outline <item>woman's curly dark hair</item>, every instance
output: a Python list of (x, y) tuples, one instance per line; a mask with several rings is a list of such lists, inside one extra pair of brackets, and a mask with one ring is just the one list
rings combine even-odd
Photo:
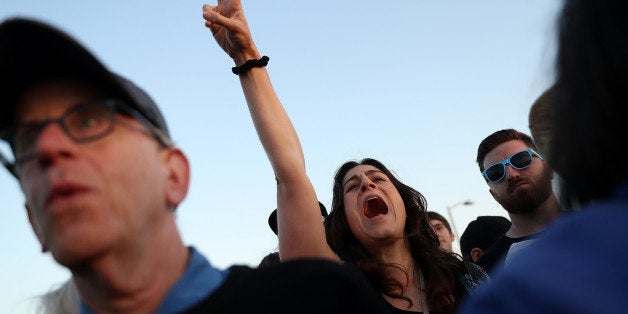
[(403, 296), (404, 288), (402, 283), (392, 278), (388, 275), (392, 271), (399, 270), (408, 275), (401, 265), (379, 262), (376, 257), (370, 254), (351, 232), (344, 211), (343, 192), (342, 181), (347, 172), (358, 165), (370, 165), (375, 167), (386, 174), (400, 194), (405, 206), (407, 216), (404, 229), (404, 233), (408, 240), (410, 247), (410, 252), (416, 265), (423, 273), (425, 280), (426, 295), (428, 306), (431, 311), (448, 313), (454, 312), (459, 302), (465, 293), (465, 289), (459, 283), (458, 276), (464, 273), (464, 266), (461, 260), (454, 255), (440, 249), (438, 239), (431, 227), (426, 213), (427, 203), (424, 197), (421, 193), (399, 181), (381, 162), (370, 158), (365, 158), (359, 162), (353, 161), (346, 162), (337, 171), (334, 178), (332, 209), (330, 214), (325, 220), (325, 230), (328, 244), (337, 255), (346, 263), (362, 271), (376, 288), (383, 294), (389, 297), (406, 300), (412, 306), (410, 299)]

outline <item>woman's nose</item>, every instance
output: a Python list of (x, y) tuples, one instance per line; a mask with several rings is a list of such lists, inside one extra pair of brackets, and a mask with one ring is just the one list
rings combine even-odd
[(376, 186), (373, 181), (371, 181), (368, 177), (364, 177), (361, 183), (361, 191), (364, 192), (368, 189), (370, 188), (371, 189), (375, 188)]

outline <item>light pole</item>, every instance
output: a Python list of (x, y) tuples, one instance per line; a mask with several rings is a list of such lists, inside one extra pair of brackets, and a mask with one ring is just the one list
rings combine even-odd
[(451, 210), (456, 207), (460, 205), (466, 205), (464, 206), (472, 205), (473, 201), (469, 199), (467, 200), (458, 202), (452, 205), (450, 205), (446, 207), (447, 211), (453, 230), (454, 235), (457, 241), (459, 242), (459, 235), (457, 229), (456, 224), (452, 215)]

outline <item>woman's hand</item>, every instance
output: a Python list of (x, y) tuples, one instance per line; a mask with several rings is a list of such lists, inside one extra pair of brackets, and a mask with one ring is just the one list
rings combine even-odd
[(211, 31), (217, 43), (234, 61), (237, 67), (250, 59), (259, 59), (260, 55), (253, 41), (246, 18), (242, 9), (242, 5), (240, 0), (218, 0), (218, 6), (213, 6), (206, 4), (203, 7), (203, 17), (206, 21), (205, 24)]

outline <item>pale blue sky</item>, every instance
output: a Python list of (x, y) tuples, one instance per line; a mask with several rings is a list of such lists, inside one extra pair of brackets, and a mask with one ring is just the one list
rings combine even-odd
[[(493, 131), (512, 127), (528, 133), (527, 114), (532, 103), (552, 82), (555, 47), (554, 22), (560, 0), (503, 1), (491, 0), (465, 1), (346, 1), (330, 2), (290, 1), (242, 1), (259, 50), (270, 57), (269, 71), (275, 86), (301, 137), (310, 175), (320, 200), (330, 208), (333, 171), (345, 160), (372, 157), (379, 159), (396, 172), (401, 180), (425, 194), (430, 209), (446, 215), (446, 206), (471, 198), (475, 205), (455, 208), (453, 213), (459, 232), (478, 215), (505, 215), (505, 211), (492, 199), (474, 161), (478, 143)], [(191, 191), (177, 213), (184, 240), (206, 254), (212, 263), (222, 268), (234, 263), (256, 265), (262, 257), (276, 248), (276, 239), (265, 221), (276, 205), (274, 176), (250, 121), (237, 77), (230, 72), (231, 61), (215, 44), (201, 17), (202, 1), (79, 1), (7, 0), (0, 7), (0, 18), (18, 15), (49, 21), (78, 38), (111, 69), (133, 80), (151, 94), (163, 110), (176, 143), (189, 155), (193, 171)], [(70, 274), (41, 252), (23, 210), (23, 198), (15, 180), (4, 169), (0, 173), (0, 197), (4, 219), (0, 220), (0, 248), (4, 252), (0, 261), (0, 312), (31, 312), (33, 298), (68, 278)]]

